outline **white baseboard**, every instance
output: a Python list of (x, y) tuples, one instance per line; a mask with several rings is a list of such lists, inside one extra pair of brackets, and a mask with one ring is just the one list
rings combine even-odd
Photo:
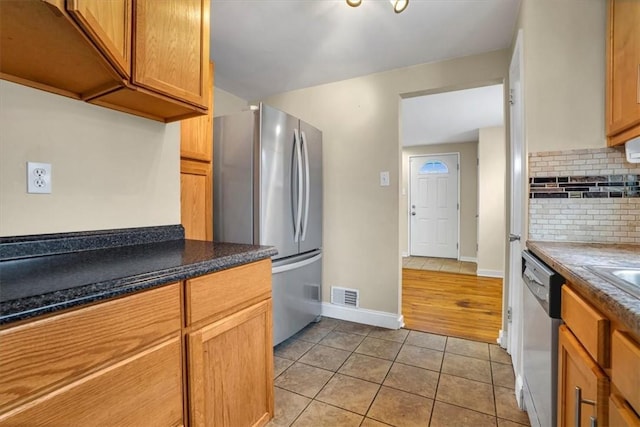
[(404, 326), (403, 316), (399, 314), (378, 311), (359, 308), (346, 307), (326, 302), (322, 302), (322, 315), (328, 317), (349, 321), (392, 329), (398, 329)]
[(499, 330), (499, 335), (496, 341), (499, 346), (506, 350), (507, 348), (508, 336), (506, 331), (502, 329)]
[(516, 375), (515, 388), (515, 395), (518, 406), (521, 410), (526, 410), (526, 406), (524, 396), (524, 386), (523, 379), (521, 375)]
[(465, 262), (470, 262), (477, 263), (477, 258), (473, 257), (465, 257), (461, 256), (459, 259), (460, 261)]
[(410, 256), (409, 252), (403, 251), (402, 253), (402, 257), (405, 258)]
[(504, 271), (494, 270), (478, 269), (476, 274), (478, 275), (476, 276), (487, 277), (500, 278), (504, 278)]

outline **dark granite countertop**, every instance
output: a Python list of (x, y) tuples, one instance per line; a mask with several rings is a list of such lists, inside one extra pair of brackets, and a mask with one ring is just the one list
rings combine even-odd
[(620, 289), (586, 268), (588, 266), (640, 268), (640, 245), (620, 244), (573, 243), (528, 241), (526, 247), (570, 282), (577, 292), (585, 297), (608, 317), (616, 319), (626, 327), (636, 338), (640, 340), (640, 299)]
[(5, 260), (0, 262), (0, 325), (93, 302), (120, 296), (267, 258), (278, 252), (272, 247), (178, 239), (104, 248)]

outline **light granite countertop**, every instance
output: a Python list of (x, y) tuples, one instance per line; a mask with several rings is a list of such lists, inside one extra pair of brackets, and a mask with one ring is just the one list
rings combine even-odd
[(555, 242), (527, 241), (527, 248), (570, 282), (575, 290), (611, 319), (617, 319), (636, 339), (640, 340), (640, 299), (624, 291), (586, 268), (590, 266), (640, 268), (640, 245), (622, 244), (576, 243)]

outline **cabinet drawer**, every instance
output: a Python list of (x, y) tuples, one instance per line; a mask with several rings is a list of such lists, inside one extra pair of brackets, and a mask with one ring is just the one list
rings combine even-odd
[(562, 301), (561, 318), (595, 361), (604, 368), (609, 367), (609, 321), (598, 311), (574, 292), (567, 286), (562, 286)]
[(626, 401), (634, 408), (636, 412), (640, 413), (640, 346), (626, 334), (616, 330), (613, 334), (612, 339), (612, 368), (611, 373), (612, 381), (616, 386)]
[(180, 284), (170, 285), (38, 320), (0, 331), (0, 379), (0, 414), (33, 397), (50, 391), (52, 387), (59, 387), (81, 376), (119, 360), (136, 351), (149, 346), (163, 338), (181, 329)]
[(180, 338), (176, 337), (97, 372), (93, 373), (36, 400), (0, 416), (0, 426), (130, 426), (174, 426), (183, 424), (181, 347)]
[(213, 316), (221, 316), (251, 305), (261, 300), (270, 297), (271, 289), (271, 259), (266, 259), (261, 261), (188, 280), (186, 288), (187, 310), (187, 324), (191, 324)]
[(609, 426), (614, 427), (640, 427), (640, 419), (629, 405), (623, 399), (616, 395), (611, 395), (609, 399)]

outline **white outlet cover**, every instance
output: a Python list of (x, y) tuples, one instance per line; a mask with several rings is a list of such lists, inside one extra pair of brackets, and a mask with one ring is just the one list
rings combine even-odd
[(27, 162), (27, 193), (38, 194), (50, 194), (52, 191), (52, 168), (50, 163)]

